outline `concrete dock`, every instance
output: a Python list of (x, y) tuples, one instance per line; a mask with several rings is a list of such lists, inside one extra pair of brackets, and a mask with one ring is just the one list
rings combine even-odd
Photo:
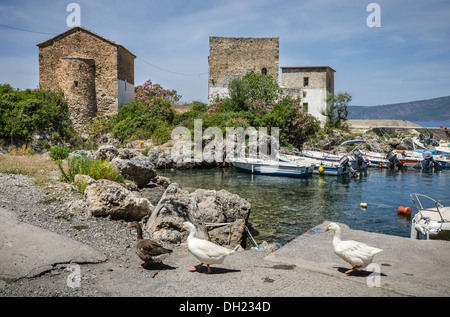
[[(0, 293), (22, 295), (34, 294), (38, 289), (39, 296), (123, 296), (174, 297), (197, 297), (207, 301), (206, 297), (295, 297), (306, 296), (325, 297), (334, 296), (345, 297), (356, 296), (369, 297), (450, 296), (450, 242), (417, 240), (350, 229), (344, 224), (340, 224), (343, 240), (355, 240), (384, 250), (375, 256), (373, 268), (360, 271), (358, 276), (347, 276), (344, 272), (351, 267), (334, 254), (332, 247), (333, 232), (323, 232), (329, 223), (325, 222), (271, 253), (250, 251), (237, 252), (229, 257), (221, 264), (212, 266), (213, 274), (205, 275), (206, 267), (202, 267), (199, 272), (189, 272), (188, 267), (198, 264), (196, 259), (189, 253), (185, 244), (174, 248), (174, 252), (165, 260), (163, 269), (139, 270), (140, 260), (130, 247), (128, 257), (122, 260), (109, 259), (91, 247), (41, 228), (17, 221), (15, 213), (0, 208)], [(69, 288), (65, 283), (70, 272), (57, 268), (56, 263), (80, 263), (81, 284), (80, 288)]]
[[(383, 251), (375, 256), (372, 270), (360, 270), (359, 280), (363, 283), (396, 291), (402, 294), (414, 296), (450, 296), (450, 241), (434, 240), (419, 240), (357, 230), (353, 230), (344, 224), (339, 224), (342, 231), (341, 240), (354, 240), (365, 243), (371, 246), (383, 249)], [(352, 267), (333, 253), (332, 244), (333, 231), (324, 232), (329, 222), (325, 222), (313, 228), (306, 233), (265, 257), (266, 260), (295, 265), (300, 268), (331, 275), (347, 280), (356, 281), (358, 277), (345, 275), (345, 271)], [(377, 281), (376, 275), (377, 271), (379, 273)]]

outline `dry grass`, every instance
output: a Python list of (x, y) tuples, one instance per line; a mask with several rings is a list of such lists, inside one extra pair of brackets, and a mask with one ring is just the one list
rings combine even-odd
[(21, 174), (33, 178), (36, 185), (43, 185), (59, 179), (59, 172), (58, 168), (52, 159), (46, 155), (20, 155), (0, 154), (0, 173), (11, 174)]
[(192, 108), (192, 104), (183, 104), (185, 105), (181, 105), (173, 106), (173, 109), (176, 114), (180, 114), (191, 110)]

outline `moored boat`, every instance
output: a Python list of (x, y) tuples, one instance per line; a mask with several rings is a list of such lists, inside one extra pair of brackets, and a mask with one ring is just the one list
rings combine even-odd
[(320, 161), (339, 162), (347, 158), (350, 165), (353, 169), (358, 170), (367, 168), (368, 164), (364, 158), (359, 150), (358, 151), (354, 150), (349, 155), (345, 154), (333, 154), (325, 152), (319, 151), (307, 150), (303, 150), (301, 154), (305, 157), (315, 159)]
[(422, 152), (412, 151), (402, 151), (396, 150), (399, 160), (407, 166), (417, 168), (446, 168), (450, 167), (450, 158), (446, 156), (438, 155), (433, 155), (433, 152), (429, 150), (426, 150)]
[(313, 173), (320, 175), (331, 175), (336, 176), (345, 175), (350, 173), (350, 169), (346, 166), (342, 165), (338, 162), (319, 160), (299, 156), (289, 155), (280, 155), (280, 160), (286, 162), (309, 163), (314, 168)]
[(268, 175), (273, 176), (277, 176), (300, 177), (300, 178), (307, 177), (311, 177), (313, 172), (314, 167), (306, 163), (286, 162), (274, 160), (266, 160), (251, 158), (235, 158), (230, 160), (233, 166), (237, 171), (254, 174)]
[(367, 150), (362, 150), (361, 152), (364, 157), (369, 161), (368, 166), (371, 167), (389, 168), (391, 165), (386, 156), (384, 153), (380, 153)]
[[(418, 212), (414, 216), (411, 221), (411, 238), (419, 238), (420, 233), (428, 239), (437, 239), (450, 240), (450, 209), (450, 200), (440, 200), (438, 201), (428, 196), (415, 193), (410, 195), (411, 198)], [(443, 206), (445, 202), (447, 205)]]

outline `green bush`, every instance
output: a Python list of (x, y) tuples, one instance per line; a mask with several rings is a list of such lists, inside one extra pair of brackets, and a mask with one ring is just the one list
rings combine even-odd
[(55, 160), (59, 160), (66, 159), (68, 156), (70, 152), (70, 150), (68, 147), (62, 146), (54, 146), (50, 151), (49, 156)]
[(192, 109), (193, 111), (204, 112), (208, 110), (209, 106), (210, 105), (201, 102), (195, 101), (194, 101), (192, 105)]
[(141, 138), (149, 138), (158, 125), (159, 117), (154, 117), (148, 108), (148, 107), (136, 101), (130, 103), (121, 107), (117, 115), (112, 118), (114, 127), (112, 130), (114, 138), (115, 137), (122, 141), (134, 138), (136, 139)]
[(89, 176), (96, 180), (103, 179), (107, 179), (113, 181), (119, 182), (123, 182), (124, 178), (117, 169), (117, 168), (110, 164), (109, 163), (109, 159), (105, 160), (97, 160), (85, 157), (75, 156), (67, 160), (68, 167), (66, 172), (63, 166), (63, 160), (57, 160), (55, 161), (61, 173), (63, 179), (68, 182), (74, 182), (75, 175), (80, 174)]
[(113, 136), (122, 141), (137, 139), (146, 139), (152, 137), (155, 131), (159, 128), (157, 136), (159, 139), (166, 133), (161, 130), (167, 130), (167, 126), (172, 124), (175, 114), (172, 108), (172, 102), (177, 102), (181, 96), (177, 94), (175, 90), (168, 90), (163, 88), (157, 84), (152, 84), (150, 80), (142, 85), (135, 88), (135, 100), (132, 102), (121, 107), (116, 115), (111, 118), (112, 124), (111, 123)]
[(300, 98), (294, 99), (290, 97), (286, 97), (279, 103), (274, 105), (272, 111), (268, 112), (256, 120), (258, 124), (258, 126), (267, 127), (269, 132), (271, 127), (278, 127), (280, 130), (280, 144), (283, 146), (298, 146), (304, 142), (309, 136), (314, 134), (320, 129), (320, 122), (319, 120), (303, 110), (300, 105)]
[(157, 145), (162, 144), (170, 140), (173, 127), (167, 123), (163, 123), (155, 129), (152, 135), (152, 139)]
[(59, 140), (54, 141), (68, 141), (74, 135), (75, 131), (69, 117), (69, 112), (62, 91), (52, 91), (40, 89), (29, 90), (22, 90), (12, 88), (9, 84), (0, 85), (0, 138), (11, 144), (25, 144), (31, 142), (33, 131), (46, 132), (52, 132)]

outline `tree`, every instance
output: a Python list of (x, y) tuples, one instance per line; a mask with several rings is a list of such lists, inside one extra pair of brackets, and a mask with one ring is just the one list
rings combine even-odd
[(242, 109), (247, 110), (248, 107), (247, 104), (249, 96), (249, 89), (247, 85), (243, 82), (242, 78), (237, 77), (231, 81), (228, 87), (229, 94), (230, 98), (232, 101), (233, 105), (237, 107), (237, 109)]
[(253, 70), (248, 72), (241, 78), (236, 78), (230, 83), (228, 87), (230, 98), (234, 104), (243, 110), (247, 110), (253, 102), (262, 102), (267, 105), (271, 105), (279, 99), (281, 94), (281, 89), (278, 84), (271, 75), (256, 73)]
[(322, 111), (322, 115), (327, 116), (327, 121), (326, 125), (331, 127), (338, 128), (342, 127), (343, 123), (348, 120), (348, 105), (352, 99), (352, 96), (348, 93), (339, 93), (336, 95), (331, 93), (326, 99), (328, 106), (325, 110)]

